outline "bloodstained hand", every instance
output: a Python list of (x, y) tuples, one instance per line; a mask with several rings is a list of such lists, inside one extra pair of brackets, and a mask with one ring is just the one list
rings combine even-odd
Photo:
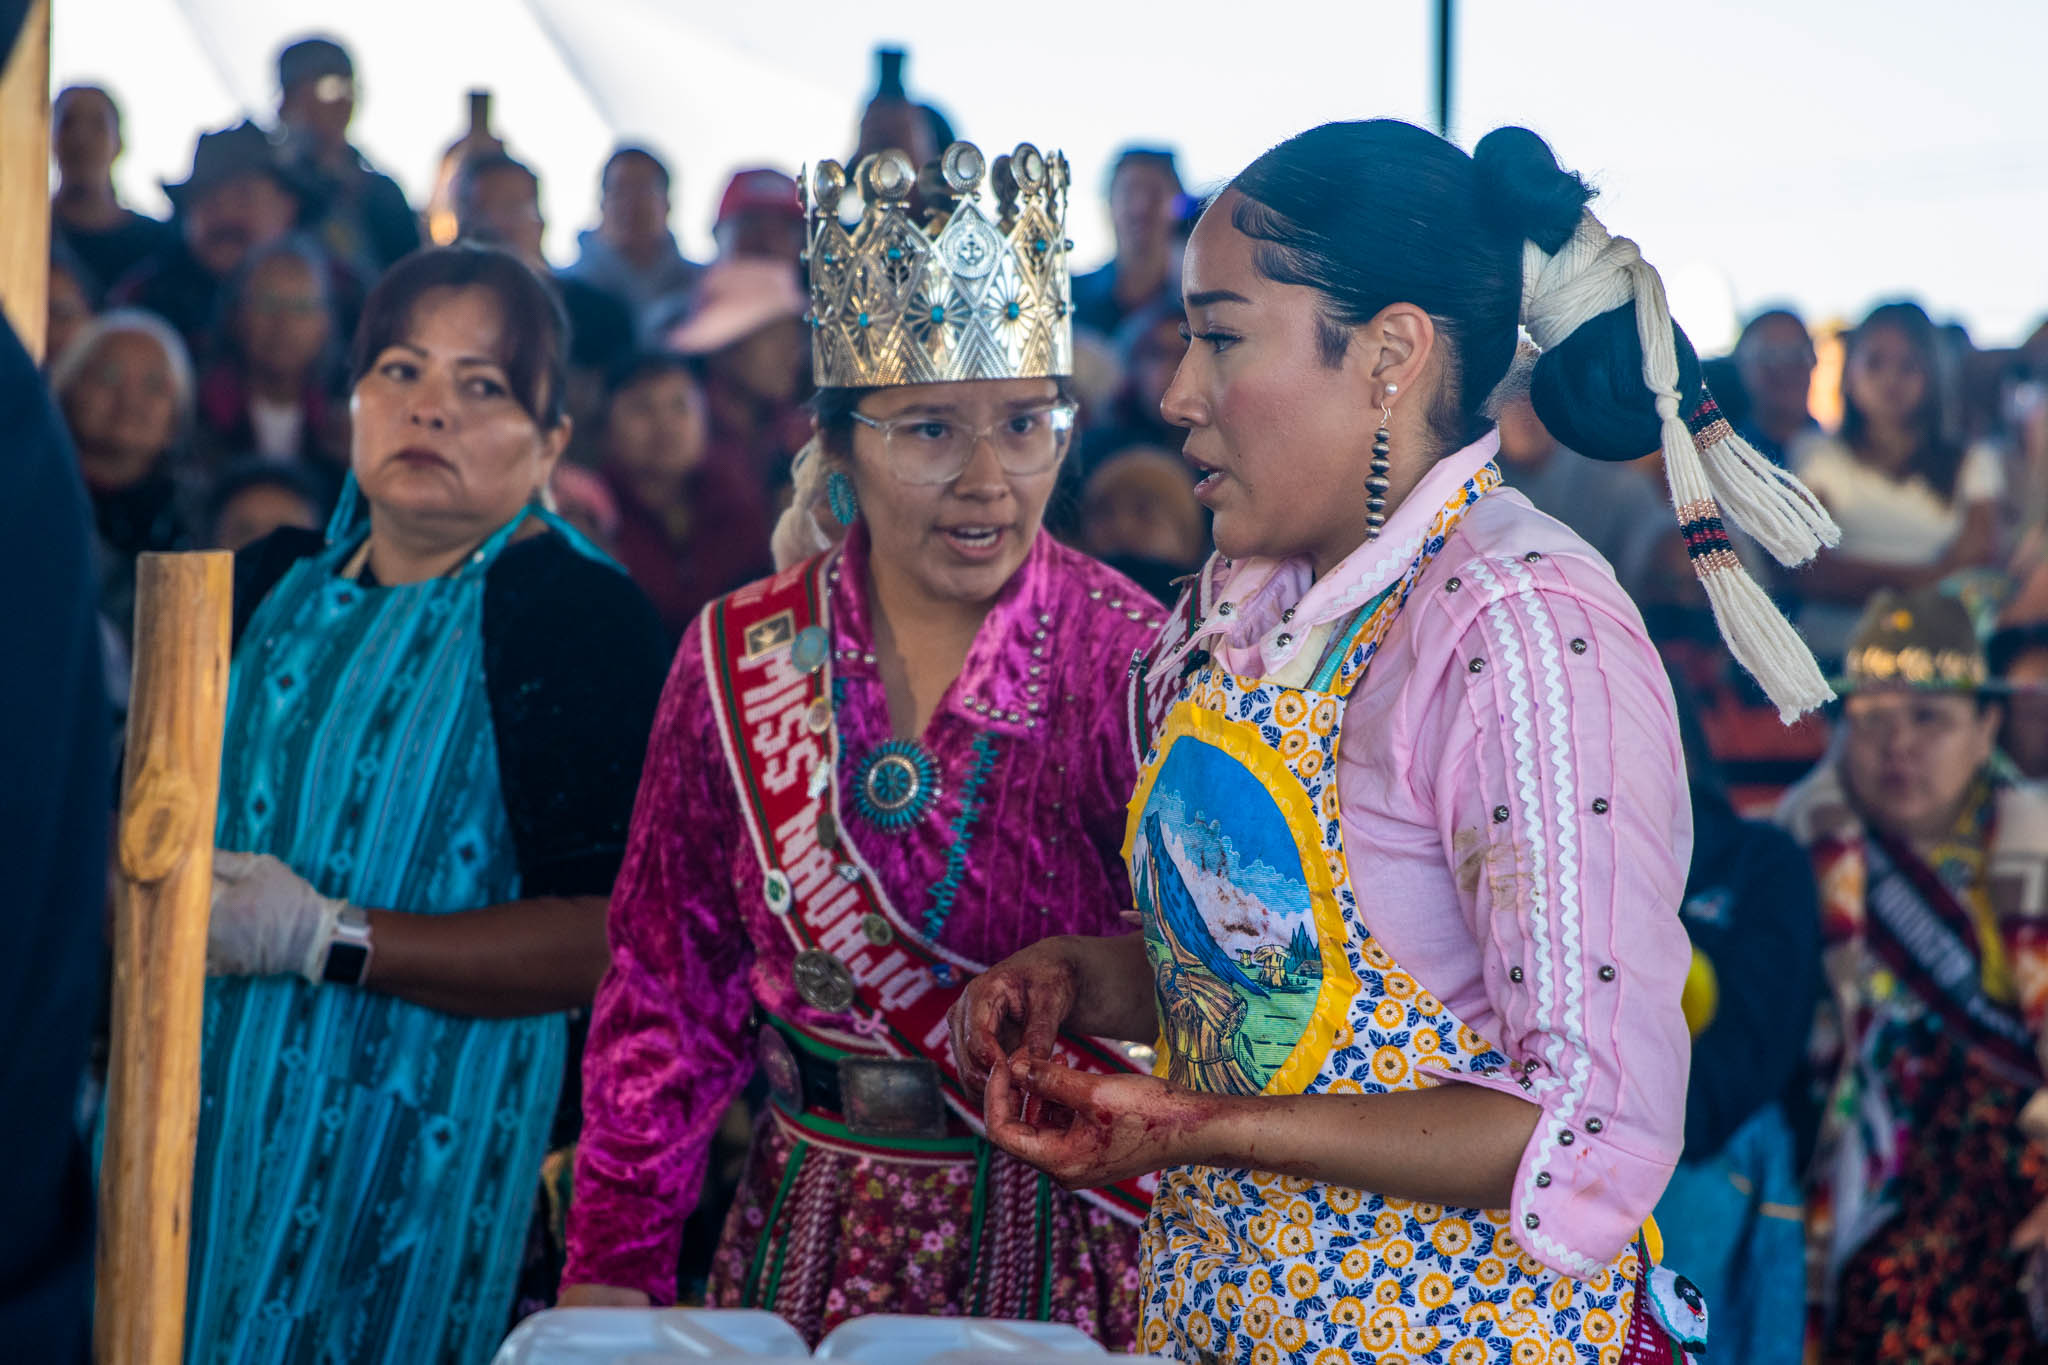
[(1007, 1066), (1013, 1055), (1041, 1059), (1051, 1057), (1060, 1029), (1074, 1008), (1079, 975), (1063, 941), (1048, 939), (1011, 956), (971, 981), (949, 1013), (952, 1048), (963, 1086), (971, 1100), (980, 1102), (992, 1068)]
[[(989, 1071), (983, 1111), (988, 1137), (997, 1147), (1045, 1171), (1069, 1189), (1097, 1187), (1172, 1166), (1201, 1160), (1207, 1126), (1213, 1116), (1214, 1101), (1148, 1076), (1096, 1074), (1078, 1071), (1049, 1060), (1020, 1057)], [(1033, 1122), (1027, 1106), (1044, 1101), (1045, 1114)]]

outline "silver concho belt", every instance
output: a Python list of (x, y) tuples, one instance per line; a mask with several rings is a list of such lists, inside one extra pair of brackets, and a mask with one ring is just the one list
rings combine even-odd
[(774, 1101), (790, 1113), (817, 1109), (837, 1113), (854, 1136), (877, 1139), (942, 1139), (950, 1136), (938, 1065), (925, 1058), (904, 1059), (851, 1055), (828, 1059), (794, 1044), (774, 1022), (762, 1024), (757, 1053)]

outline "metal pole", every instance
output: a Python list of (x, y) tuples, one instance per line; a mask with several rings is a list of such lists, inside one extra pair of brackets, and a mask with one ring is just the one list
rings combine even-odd
[(1448, 139), (1451, 135), (1453, 86), (1452, 79), (1453, 64), (1454, 0), (1438, 0), (1436, 8), (1436, 75), (1435, 92), (1436, 124), (1439, 134)]

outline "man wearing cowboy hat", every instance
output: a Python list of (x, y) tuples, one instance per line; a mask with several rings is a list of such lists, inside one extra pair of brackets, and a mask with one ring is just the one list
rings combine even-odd
[(2008, 1249), (2040, 1246), (2048, 1229), (2048, 1148), (2025, 1134), (2048, 1129), (2021, 1117), (2042, 1081), (2039, 1047), (2048, 1001), (2048, 789), (2012, 777), (1993, 757), (2003, 706), (1966, 606), (1934, 589), (1878, 593), (1848, 643), (1839, 734), (1824, 763), (1787, 793), (1777, 818), (1811, 856), (1819, 880), (1828, 996), (1815, 1037), (1816, 1092), (1827, 1094), (1809, 1190), (1810, 1291), (1829, 1360), (2029, 1358), (2034, 1338), (2020, 1275)]
[[(279, 159), (277, 148), (259, 126), (247, 120), (230, 128), (202, 134), (195, 147), (192, 169), (186, 180), (162, 185), (173, 205), (177, 239), (133, 269), (109, 294), (110, 304), (139, 306), (163, 316), (181, 335), (196, 358), (204, 354), (224, 286), (254, 250), (281, 239), (318, 212), (317, 191)], [(363, 290), (351, 274), (336, 301), (359, 302)], [(352, 306), (341, 309), (344, 324), (353, 324)]]

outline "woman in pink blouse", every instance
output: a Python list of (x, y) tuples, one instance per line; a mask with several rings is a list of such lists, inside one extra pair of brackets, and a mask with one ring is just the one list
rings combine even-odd
[[(1132, 660), (1160, 622), (1139, 588), (1040, 531), (1071, 432), (1062, 160), (1023, 146), (984, 174), (979, 151), (957, 143), (927, 173), (926, 212), (906, 200), (917, 175), (899, 152), (863, 162), (865, 217), (850, 235), (838, 223), (839, 166), (814, 173), (812, 233), (818, 436), (798, 462), (796, 502), (776, 536), (783, 572), (713, 603), (687, 631), (659, 711), (610, 921), (611, 967), (598, 994), (585, 1059), (585, 1114), (569, 1229), (564, 1305), (672, 1301), (683, 1223), (697, 1199), (715, 1126), (758, 1066), (773, 1093), (711, 1272), (712, 1303), (778, 1311), (813, 1342), (847, 1317), (882, 1312), (1050, 1319), (1076, 1324), (1118, 1350), (1135, 1340), (1142, 1188), (1073, 1195), (983, 1141), (946, 1047), (948, 1007), (972, 974), (1052, 933), (1115, 934), (1131, 898), (1118, 841), (1137, 756), (1122, 697)], [(1132, 1075), (1120, 1053), (1085, 1041), (1067, 1053), (1075, 1065)], [(813, 539), (820, 520), (845, 528), (840, 546)], [(901, 291), (865, 293), (880, 278), (904, 282)]]
[[(1793, 710), (1825, 691), (1733, 562), (1704, 469), (1744, 507), (1778, 511), (1776, 551), (1826, 535), (1826, 520), (1782, 478), (1759, 483), (1700, 388), (1696, 358), (1669, 322), (1655, 274), (1583, 209), (1591, 193), (1525, 129), (1495, 132), (1470, 156), (1422, 130), (1384, 120), (1312, 129), (1261, 157), (1209, 208), (1188, 247), (1183, 277), (1192, 347), (1162, 405), (1187, 436), (1220, 549), (1137, 674), (1134, 704), (1151, 728), (1124, 844), (1145, 929), (1140, 939), (1053, 939), (978, 979), (955, 1013), (955, 1045), (984, 1095), (990, 1139), (1075, 1186), (1159, 1171), (1144, 1247), (1143, 1348), (1201, 1361), (1605, 1362), (1660, 1359), (1704, 1339), (1705, 1313), (1692, 1286), (1660, 1267), (1652, 1210), (1681, 1148), (1689, 1042), (1679, 999), (1691, 951), (1678, 915), (1692, 832), (1669, 686), (1633, 606), (1595, 551), (1499, 482), (1490, 405), (1526, 324), (1546, 351), (1529, 378), (1538, 413), (1571, 449), (1613, 459), (1663, 448), (1697, 566), (1765, 683)], [(1157, 1042), (1159, 1079), (1082, 1075), (1044, 1052), (1062, 1031)]]

